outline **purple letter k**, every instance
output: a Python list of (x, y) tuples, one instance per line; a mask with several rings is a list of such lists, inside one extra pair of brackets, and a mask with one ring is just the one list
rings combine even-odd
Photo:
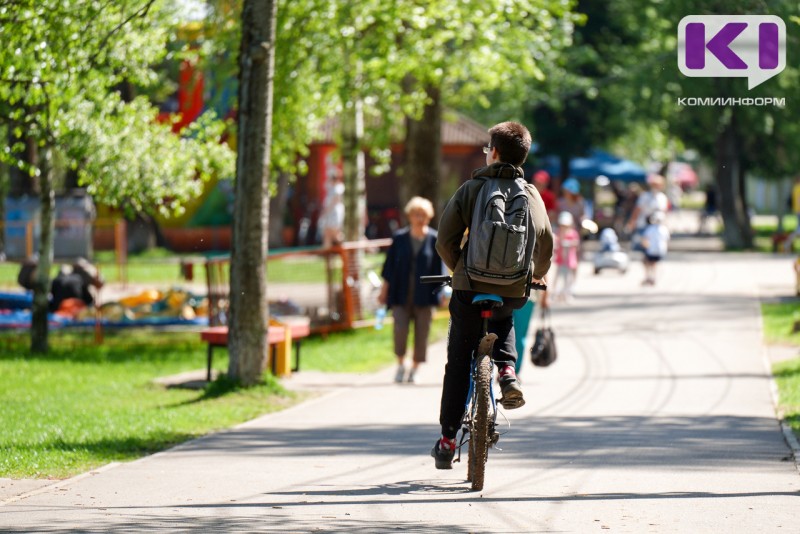
[(704, 23), (689, 23), (686, 27), (686, 67), (690, 69), (703, 69), (705, 65), (705, 51), (706, 47), (727, 69), (747, 69), (747, 64), (729, 48), (730, 44), (747, 27), (747, 23), (738, 22), (726, 24), (706, 45), (704, 28)]

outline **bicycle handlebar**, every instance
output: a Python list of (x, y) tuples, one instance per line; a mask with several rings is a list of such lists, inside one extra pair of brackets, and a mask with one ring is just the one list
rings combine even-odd
[[(452, 285), (452, 277), (449, 275), (432, 275), (430, 276), (420, 276), (420, 282), (427, 284), (443, 284)], [(548, 285), (539, 283), (531, 283), (530, 286), (532, 289), (546, 291)]]
[(429, 275), (427, 276), (420, 276), (420, 283), (430, 284), (439, 283), (451, 285), (452, 281), (452, 277), (449, 275)]

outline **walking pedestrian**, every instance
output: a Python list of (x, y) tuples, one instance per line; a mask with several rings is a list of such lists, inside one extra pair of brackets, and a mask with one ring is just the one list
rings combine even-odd
[(572, 215), (573, 225), (577, 231), (580, 231), (581, 225), (586, 217), (586, 204), (584, 199), (580, 192), (580, 185), (577, 179), (571, 177), (562, 184), (562, 195), (558, 202), (558, 209), (559, 217), (562, 212), (568, 212)]
[(552, 285), (552, 289), (555, 299), (567, 302), (571, 301), (574, 296), (573, 287), (576, 276), (578, 264), (578, 249), (580, 242), (580, 236), (574, 225), (573, 215), (569, 212), (563, 210), (558, 217), (558, 227), (555, 238), (555, 263), (557, 267), (556, 277)]
[(654, 286), (656, 282), (656, 271), (657, 263), (663, 259), (667, 252), (670, 235), (669, 231), (664, 223), (665, 217), (664, 212), (658, 211), (648, 217), (648, 223), (643, 232), (642, 237), (642, 242), (644, 253), (645, 278), (642, 285)]
[(540, 170), (533, 174), (533, 183), (541, 197), (551, 223), (555, 222), (558, 207), (558, 203), (555, 195), (552, 190), (549, 189), (550, 180), (550, 176), (548, 172), (544, 170)]
[(637, 203), (626, 226), (626, 230), (629, 232), (633, 231), (633, 244), (635, 249), (643, 250), (641, 238), (645, 228), (648, 224), (648, 217), (657, 212), (667, 213), (669, 205), (669, 200), (664, 192), (665, 184), (665, 179), (659, 175), (651, 175), (646, 179), (650, 189), (642, 193), (638, 198)]
[[(394, 320), (394, 351), (398, 364), (394, 381), (414, 383), (419, 365), (426, 361), (428, 339), (435, 306), (439, 304), (439, 294), (429, 286), (420, 283), (419, 276), (440, 275), (444, 272), (442, 261), (436, 250), (437, 232), (428, 225), (435, 213), (431, 201), (421, 197), (414, 197), (406, 204), (405, 211), (410, 225), (396, 232), (386, 256), (382, 271), (383, 284), (378, 299), (380, 304), (391, 308)], [(411, 368), (407, 372), (405, 361), (410, 324), (413, 320), (414, 326), (414, 348)]]

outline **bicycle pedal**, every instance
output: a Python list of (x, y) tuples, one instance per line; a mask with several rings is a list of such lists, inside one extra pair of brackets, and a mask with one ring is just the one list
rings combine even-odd
[(516, 409), (521, 407), (525, 405), (525, 400), (521, 397), (504, 397), (498, 400), (498, 402), (504, 409), (509, 410)]

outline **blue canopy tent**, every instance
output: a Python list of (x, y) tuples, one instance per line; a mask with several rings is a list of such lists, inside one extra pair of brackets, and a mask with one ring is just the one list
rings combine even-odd
[[(627, 182), (642, 182), (646, 180), (647, 173), (644, 168), (632, 161), (620, 158), (606, 152), (596, 149), (592, 149), (587, 157), (578, 157), (570, 159), (570, 171), (569, 175), (580, 180), (593, 180), (599, 176), (605, 176), (613, 181), (617, 180)], [(553, 155), (538, 157), (538, 166), (546, 171), (552, 176), (557, 176), (561, 174), (561, 165), (558, 157)], [(532, 147), (533, 152), (539, 147)]]
[[(607, 190), (611, 182), (646, 182), (647, 171), (640, 165), (632, 161), (620, 158), (609, 153), (598, 149), (591, 149), (587, 157), (575, 157), (570, 160), (569, 176), (575, 178), (581, 182), (581, 190), (584, 196), (587, 217), (592, 219), (601, 227), (611, 226), (614, 216), (614, 207), (607, 205), (595, 207), (599, 190)], [(534, 143), (530, 152), (537, 155), (536, 167), (545, 170), (552, 176), (559, 176), (561, 172), (561, 165), (558, 156), (537, 154), (539, 147)], [(608, 179), (597, 179), (602, 176)]]

